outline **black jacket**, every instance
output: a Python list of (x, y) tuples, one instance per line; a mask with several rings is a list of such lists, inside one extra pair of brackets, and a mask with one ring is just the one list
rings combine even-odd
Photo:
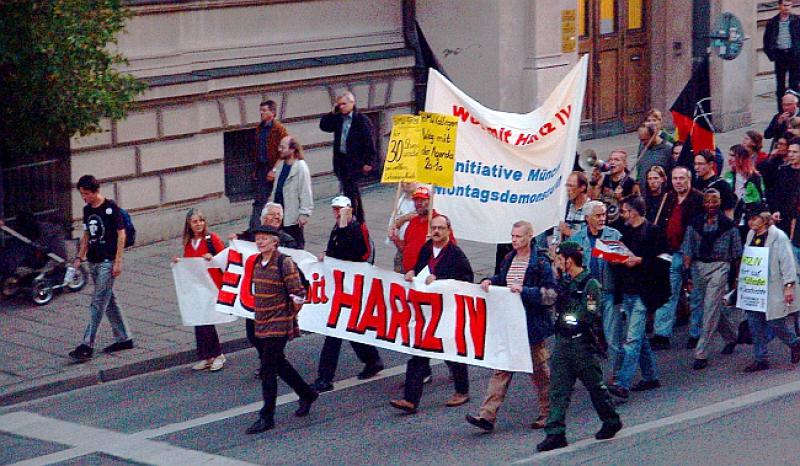
[[(534, 243), (523, 281), (521, 296), (522, 303), (525, 309), (529, 341), (531, 345), (535, 344), (551, 336), (554, 331), (554, 323), (550, 308), (542, 303), (542, 288), (549, 289), (558, 292), (558, 287), (552, 269), (548, 260), (536, 250)], [(500, 265), (498, 273), (487, 278), (496, 286), (507, 286), (506, 276), (513, 260), (517, 253), (513, 250), (505, 256)]]
[[(451, 279), (469, 282), (473, 282), (474, 276), (471, 266), (465, 254), (460, 248), (451, 241), (445, 247), (440, 253), (440, 258), (435, 267), (429, 271), (433, 275), (438, 279)], [(428, 240), (423, 246), (421, 250), (416, 264), (414, 269), (416, 275), (427, 266), (433, 254), (433, 249), (432, 240)]]
[(358, 221), (353, 220), (344, 228), (335, 225), (330, 235), (326, 250), (326, 255), (333, 258), (355, 262), (366, 262), (365, 256), (368, 252), (367, 239), (364, 235), (361, 225)]
[[(279, 232), (279, 246), (288, 248), (297, 249), (297, 244), (294, 238), (290, 235), (281, 229)], [(255, 240), (254, 235), (251, 229), (248, 229), (238, 234), (237, 237), (240, 240), (254, 242)]]
[[(777, 42), (779, 27), (780, 15), (776, 15), (767, 22), (763, 38), (763, 49), (769, 60), (774, 62), (778, 51)], [(790, 25), (791, 45), (790, 52), (795, 59), (800, 58), (800, 16), (790, 14), (789, 19)]]
[[(703, 194), (699, 191), (692, 188), (682, 206), (682, 223), (684, 230), (688, 227), (691, 220), (698, 215), (703, 214)], [(666, 234), (666, 227), (674, 209), (677, 203), (677, 193), (671, 190), (668, 194), (657, 226)]]
[(642, 263), (638, 266), (631, 268), (621, 265), (617, 266), (615, 276), (617, 280), (616, 290), (622, 294), (639, 295), (647, 308), (652, 311), (664, 304), (669, 299), (671, 292), (669, 278), (669, 263), (657, 257), (660, 254), (666, 252), (666, 242), (662, 229), (646, 221), (638, 228), (634, 229), (627, 225), (621, 230), (623, 243), (631, 250), (634, 255), (642, 258)]
[(346, 148), (346, 154), (340, 153), (340, 145), (344, 116), (339, 113), (329, 113), (321, 118), (319, 126), (321, 130), (325, 132), (334, 133), (333, 150), (333, 168), (337, 178), (354, 179), (360, 176), (364, 165), (376, 166), (377, 151), (375, 143), (373, 126), (364, 114), (354, 110), (352, 114), (352, 122), (345, 142)]

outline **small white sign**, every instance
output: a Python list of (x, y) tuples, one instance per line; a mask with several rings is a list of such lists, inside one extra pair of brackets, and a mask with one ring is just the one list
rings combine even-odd
[(767, 312), (768, 294), (769, 252), (769, 248), (760, 247), (746, 246), (742, 257), (738, 280), (737, 299), (736, 307), (745, 310), (761, 312)]

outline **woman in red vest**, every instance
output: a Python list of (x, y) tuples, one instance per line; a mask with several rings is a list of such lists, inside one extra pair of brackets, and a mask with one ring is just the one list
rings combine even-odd
[[(185, 258), (201, 257), (211, 261), (213, 256), (224, 249), (224, 244), (217, 234), (208, 231), (206, 217), (199, 209), (192, 208), (187, 212), (183, 235), (184, 254)], [(196, 339), (199, 362), (192, 367), (193, 370), (204, 370), (217, 371), (223, 368), (226, 359), (222, 351), (215, 325), (199, 325), (194, 327)], [(222, 271), (217, 268), (212, 268), (208, 271), (217, 287), (221, 288), (222, 278)]]

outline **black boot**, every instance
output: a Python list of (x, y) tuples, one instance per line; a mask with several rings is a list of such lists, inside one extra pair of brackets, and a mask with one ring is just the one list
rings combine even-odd
[(595, 438), (598, 440), (606, 440), (614, 437), (622, 428), (622, 423), (621, 422), (617, 423), (603, 423), (601, 429), (596, 433)]
[(552, 435), (548, 434), (542, 442), (537, 445), (537, 451), (543, 452), (566, 447), (568, 444), (566, 438), (564, 434), (556, 434)]

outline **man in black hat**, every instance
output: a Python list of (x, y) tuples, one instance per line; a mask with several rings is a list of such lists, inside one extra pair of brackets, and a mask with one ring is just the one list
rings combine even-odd
[(318, 398), (318, 393), (309, 386), (286, 359), (284, 352), (287, 342), (299, 333), (296, 321), (299, 306), (305, 299), (306, 292), (294, 262), (288, 257), (278, 252), (279, 229), (262, 225), (253, 229), (256, 246), (260, 253), (254, 262), (247, 261), (252, 268), (252, 282), (254, 299), (255, 327), (255, 335), (260, 345), (262, 390), (264, 405), (260, 411), (258, 420), (247, 429), (246, 434), (254, 434), (263, 432), (273, 428), (277, 393), (277, 376), (283, 380), (299, 395), (299, 406), (295, 413), (299, 418), (307, 415), (313, 402)]

